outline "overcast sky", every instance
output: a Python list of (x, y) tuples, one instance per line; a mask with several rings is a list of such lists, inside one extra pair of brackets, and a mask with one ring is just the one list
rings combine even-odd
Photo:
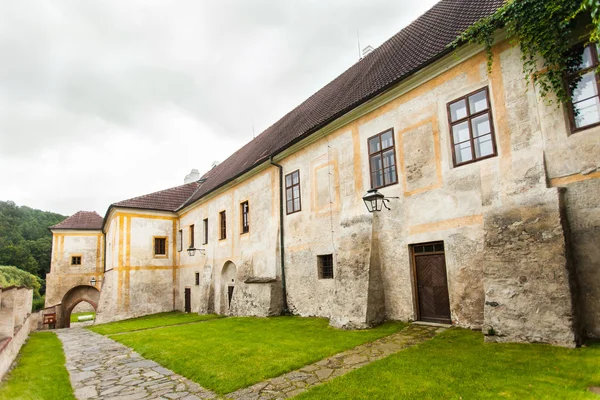
[(54, 1), (0, 0), (0, 200), (12, 200), (18, 204), (69, 215), (79, 210), (94, 210), (103, 215), (110, 203), (182, 184), (185, 176), (194, 167), (202, 173), (253, 138), (269, 126), (358, 60), (357, 28), (361, 46), (376, 47), (435, 4), (436, 0), (247, 1), (160, 1), (152, 0)]

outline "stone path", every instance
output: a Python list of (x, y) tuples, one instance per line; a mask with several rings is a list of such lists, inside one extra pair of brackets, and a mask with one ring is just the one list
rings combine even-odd
[(217, 397), (214, 393), (150, 360), (145, 359), (131, 349), (108, 338), (88, 330), (77, 327), (55, 331), (62, 342), (66, 358), (66, 366), (69, 372), (72, 386), (78, 399), (105, 399), (126, 400), (149, 399), (174, 399), (191, 400), (213, 398)]
[(315, 386), (326, 382), (370, 363), (388, 356), (392, 354), (430, 339), (447, 328), (441, 327), (412, 324), (398, 333), (382, 338), (374, 342), (364, 344), (302, 368), (283, 375), (228, 394), (225, 398), (232, 399), (256, 400), (261, 399), (281, 399), (295, 396)]

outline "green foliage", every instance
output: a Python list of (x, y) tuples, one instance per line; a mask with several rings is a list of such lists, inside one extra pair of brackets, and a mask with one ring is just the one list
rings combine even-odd
[(34, 297), (32, 304), (32, 310), (33, 312), (38, 311), (43, 309), (45, 304), (45, 296), (40, 296), (42, 297), (36, 298)]
[[(527, 80), (531, 79), (539, 89), (541, 96), (552, 104), (552, 100), (548, 95), (553, 93), (558, 101), (565, 102), (570, 101), (570, 94), (564, 84), (564, 76), (577, 70), (581, 62), (581, 54), (572, 48), (573, 42), (583, 32), (583, 38), (589, 42), (597, 42), (600, 35), (600, 14), (598, 0), (510, 0), (492, 15), (477, 22), (460, 35), (450, 46), (455, 47), (463, 43), (473, 43), (485, 45), (488, 57), (488, 69), (491, 69), (493, 61), (491, 46), (497, 29), (504, 28), (509, 39), (514, 44), (518, 44), (522, 53), (523, 71)], [(572, 84), (572, 90), (579, 81), (575, 80)], [(543, 65), (539, 69), (540, 61)]]
[(13, 265), (22, 270), (26, 271), (39, 277), (42, 283), (42, 293), (44, 293), (44, 275), (50, 271), (52, 235), (48, 228), (62, 221), (67, 217), (54, 213), (41, 211), (24, 206), (18, 206), (13, 202), (0, 201), (0, 265)]
[(219, 394), (223, 394), (272, 378), (356, 346), (394, 333), (404, 328), (406, 324), (395, 322), (389, 322), (372, 329), (357, 331), (339, 330), (328, 326), (326, 319), (290, 317), (250, 318), (235, 318), (231, 317), (204, 322), (138, 331), (111, 336), (111, 339), (116, 340), (135, 350), (144, 357), (153, 360), (177, 373), (182, 375)]
[(0, 385), (0, 400), (75, 400), (69, 378), (69, 374), (65, 367), (65, 358), (60, 341), (54, 332), (33, 332), (20, 351), (15, 369), (8, 374)]
[(298, 399), (441, 399), (553, 399), (598, 399), (598, 396), (588, 391), (587, 387), (600, 385), (600, 346), (571, 349), (535, 344), (485, 344), (481, 333), (458, 329), (450, 329), (432, 340), (400, 352), (316, 387), (300, 395)]
[(33, 291), (34, 299), (40, 299), (40, 291), (42, 281), (39, 277), (18, 268), (11, 266), (0, 266), (0, 287), (17, 286), (25, 286), (34, 290)]

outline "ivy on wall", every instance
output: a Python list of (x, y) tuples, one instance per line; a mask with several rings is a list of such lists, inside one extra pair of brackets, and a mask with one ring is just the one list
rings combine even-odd
[[(569, 92), (564, 84), (564, 76), (577, 70), (581, 62), (581, 52), (573, 49), (573, 39), (582, 39), (589, 43), (598, 43), (600, 38), (600, 0), (508, 0), (506, 4), (491, 15), (477, 22), (460, 35), (450, 46), (455, 48), (464, 43), (473, 43), (485, 46), (488, 59), (488, 70), (492, 70), (493, 58), (491, 48), (494, 38), (494, 33), (499, 29), (504, 28), (511, 43), (519, 45), (522, 54), (523, 70), (527, 80), (531, 79), (539, 89), (540, 94), (549, 103), (553, 103), (549, 94), (554, 94), (559, 102), (566, 102), (570, 100)], [(579, 81), (575, 80), (571, 84), (573, 90)], [(586, 32), (582, 38), (578, 32)], [(540, 69), (539, 62), (544, 63)], [(581, 24), (586, 24), (583, 30)]]

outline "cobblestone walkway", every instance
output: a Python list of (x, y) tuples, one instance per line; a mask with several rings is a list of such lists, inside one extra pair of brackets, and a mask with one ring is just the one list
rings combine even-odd
[(283, 375), (228, 394), (225, 398), (232, 399), (256, 400), (261, 399), (281, 399), (295, 396), (315, 386), (323, 383), (392, 354), (430, 339), (447, 328), (412, 324), (398, 333), (385, 337), (374, 342), (361, 345), (310, 365)]
[(103, 399), (126, 400), (149, 399), (172, 399), (191, 400), (213, 398), (217, 397), (214, 393), (165, 368), (153, 361), (145, 359), (131, 349), (108, 338), (88, 330), (76, 327), (68, 329), (57, 330), (56, 333), (62, 342), (66, 358), (66, 366), (69, 372), (72, 386), (78, 399)]

